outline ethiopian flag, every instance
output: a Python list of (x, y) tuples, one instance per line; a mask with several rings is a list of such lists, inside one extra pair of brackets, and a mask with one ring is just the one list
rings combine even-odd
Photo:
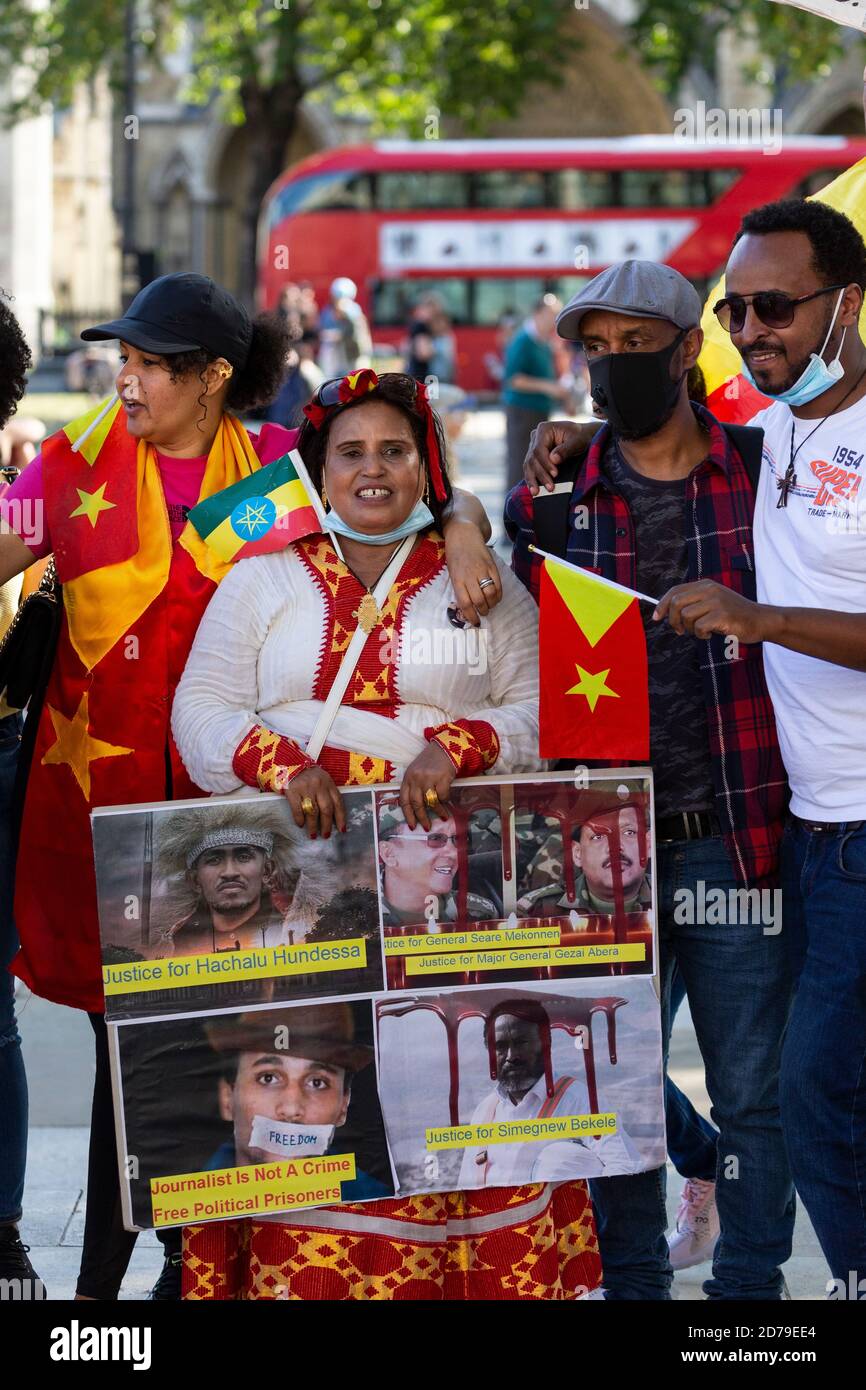
[(649, 757), (649, 714), (646, 643), (637, 595), (570, 564), (547, 555), (542, 564), (540, 595), (540, 757), (552, 759), (645, 760)]
[(190, 510), (188, 519), (204, 542), (224, 561), (234, 561), (283, 549), (292, 542), (321, 529), (321, 523), (305, 478), (306, 470), (293, 449), (273, 462), (199, 503)]

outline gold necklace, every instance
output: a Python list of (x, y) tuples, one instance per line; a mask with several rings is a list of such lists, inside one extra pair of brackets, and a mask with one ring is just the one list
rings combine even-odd
[[(364, 633), (368, 636), (382, 620), (382, 613), (371, 591), (380, 580), (403, 543), (402, 539), (392, 552), (376, 579), (372, 585), (363, 585), (367, 591), (353, 614)], [(352, 572), (359, 583), (363, 583), (353, 569)]]

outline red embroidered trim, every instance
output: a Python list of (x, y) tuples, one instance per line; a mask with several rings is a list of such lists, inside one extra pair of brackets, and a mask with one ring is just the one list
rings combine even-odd
[(494, 728), (485, 720), (458, 720), (425, 728), (424, 736), (428, 741), (435, 742), (448, 754), (460, 777), (476, 776), (488, 771), (495, 765), (500, 753), (500, 743)]
[[(444, 542), (436, 535), (429, 535), (416, 547), (381, 610), (382, 621), (369, 635), (357, 667), (342, 700), (343, 705), (371, 711), (388, 718), (395, 718), (400, 707), (396, 655), (406, 607), (411, 599), (440, 573), (444, 565)], [(357, 610), (366, 590), (339, 559), (330, 540), (320, 535), (295, 542), (295, 550), (322, 597), (324, 606), (323, 636), (311, 693), (314, 699), (325, 699), (339, 669), (342, 658), (357, 624)], [(325, 746), (318, 761), (340, 786), (392, 780), (394, 765)]]
[(306, 768), (316, 765), (294, 741), (285, 736), (279, 735), (262, 726), (254, 726), (237, 747), (233, 756), (232, 767), (238, 777), (247, 785), (266, 791), (279, 792), (295, 777)]

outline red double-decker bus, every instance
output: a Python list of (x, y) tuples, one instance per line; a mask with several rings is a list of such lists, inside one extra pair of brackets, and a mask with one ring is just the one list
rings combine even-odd
[(436, 290), (451, 317), (457, 342), (457, 383), (472, 391), (493, 386), (483, 361), (495, 344), (497, 327), (504, 315), (524, 316), (541, 293), (554, 292), (565, 302), (583, 282), (611, 263), (631, 257), (666, 261), (705, 291), (724, 263), (743, 213), (765, 202), (814, 192), (866, 154), (866, 141), (835, 137), (792, 137), (779, 148), (758, 144), (693, 143), (676, 136), (642, 136), (613, 140), (388, 141), (330, 150), (302, 161), (273, 184), (263, 204), (259, 244), (259, 293), (262, 307), (272, 308), (287, 280), (312, 282), (321, 305), (335, 276), (353, 278), (376, 339), (399, 343), (417, 299)]

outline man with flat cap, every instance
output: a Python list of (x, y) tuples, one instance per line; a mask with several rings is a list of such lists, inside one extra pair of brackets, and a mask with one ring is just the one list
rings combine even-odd
[[(653, 622), (651, 604), (640, 604), (647, 640), (651, 758), (654, 774), (663, 1018), (675, 963), (684, 978), (719, 1133), (716, 1197), (722, 1235), (705, 1291), (711, 1299), (777, 1300), (783, 1296), (781, 1266), (791, 1253), (794, 1199), (777, 1113), (780, 1047), (791, 996), (789, 968), (776, 935), (734, 913), (723, 925), (694, 920), (700, 913), (673, 909), (715, 888), (728, 904), (738, 889), (775, 887), (786, 791), (760, 645), (730, 645), (722, 635), (684, 640), (667, 624)], [(529, 549), (535, 545), (631, 589), (660, 597), (676, 583), (707, 578), (754, 598), (752, 518), (761, 451), (760, 432), (721, 424), (704, 408), (689, 400), (687, 378), (701, 351), (701, 301), (690, 283), (669, 266), (633, 259), (609, 268), (585, 285), (558, 317), (559, 334), (583, 345), (594, 399), (607, 421), (579, 448), (571, 425), (552, 421), (534, 431), (526, 476), (506, 501), (506, 528), (514, 543), (513, 568), (537, 597), (541, 558)], [(669, 1299), (671, 1272), (665, 1238), (663, 1170), (592, 1184), (608, 1299)], [(704, 1209), (712, 1195), (710, 1179), (687, 1186)]]
[[(233, 1135), (214, 1154), (205, 1166), (209, 1170), (259, 1163), (266, 1157), (324, 1156), (332, 1151), (335, 1131), (346, 1124), (354, 1075), (373, 1062), (374, 1049), (357, 1039), (353, 1007), (347, 1003), (329, 1003), (213, 1018), (204, 1026), (209, 1042), (220, 1058), (219, 1105), (221, 1118), (233, 1125)], [(356, 1178), (342, 1183), (342, 1201), (349, 1202), (386, 1197), (394, 1190), (356, 1166)]]

